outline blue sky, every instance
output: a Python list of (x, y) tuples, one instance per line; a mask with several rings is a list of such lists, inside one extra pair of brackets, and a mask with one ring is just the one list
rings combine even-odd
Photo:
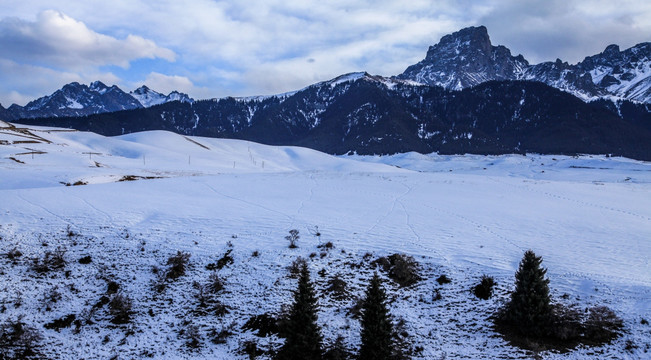
[(521, 54), (532, 63), (560, 59), (573, 63), (600, 52), (608, 45), (616, 43), (623, 49), (651, 39), (651, 1), (502, 0), (452, 1), (411, 0), (407, 2), (391, 1), (258, 0), (236, 1), (193, 0), (189, 1), (147, 0), (77, 1), (9, 0), (0, 3), (0, 104), (6, 107), (13, 103), (22, 105), (74, 81), (87, 84), (97, 79), (128, 91), (145, 84), (158, 92), (183, 91), (196, 98), (274, 94), (293, 90), (349, 72), (363, 71), (386, 76), (395, 75), (425, 57), (428, 46), (435, 44), (444, 35), (468, 26), (486, 25), (493, 45), (506, 45), (514, 54)]

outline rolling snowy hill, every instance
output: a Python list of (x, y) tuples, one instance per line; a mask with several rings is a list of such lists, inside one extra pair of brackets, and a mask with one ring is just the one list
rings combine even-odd
[[(286, 269), (299, 255), (307, 259), (320, 299), (319, 319), (327, 345), (342, 335), (351, 351), (359, 346), (359, 322), (349, 312), (375, 270), (372, 260), (395, 253), (411, 254), (421, 265), (422, 281), (403, 289), (382, 274), (391, 300), (392, 315), (401, 319), (413, 345), (421, 347), (414, 359), (476, 359), (523, 358), (532, 355), (505, 342), (491, 330), (489, 318), (513, 287), (513, 276), (524, 250), (531, 249), (544, 258), (554, 299), (584, 307), (601, 304), (611, 307), (624, 319), (626, 333), (612, 344), (596, 348), (579, 348), (564, 354), (542, 353), (544, 359), (643, 358), (651, 352), (648, 321), (651, 317), (651, 242), (651, 165), (646, 162), (601, 156), (572, 157), (548, 155), (450, 156), (409, 153), (390, 156), (333, 156), (302, 148), (266, 146), (246, 141), (189, 137), (161, 131), (106, 137), (90, 133), (0, 123), (0, 193), (3, 205), (0, 214), (0, 304), (2, 319), (21, 319), (42, 334), (43, 355), (60, 359), (139, 358), (174, 359), (215, 358), (248, 358), (241, 352), (246, 341), (255, 341), (260, 349), (273, 349), (283, 342), (276, 336), (260, 337), (242, 327), (252, 315), (280, 312), (283, 304), (289, 304), (296, 282)], [(112, 325), (110, 312), (101, 300), (113, 280), (134, 303), (131, 323)], [(161, 270), (178, 250), (190, 253), (188, 272), (161, 291), (154, 290)], [(214, 272), (223, 279), (224, 289), (215, 296), (224, 314), (199, 306), (200, 290)], [(493, 276), (498, 283), (496, 296), (487, 301), (477, 300), (470, 291), (483, 273)], [(35, 271), (34, 260), (64, 248), (65, 268), (42, 273)], [(348, 283), (349, 297), (335, 300), (327, 290), (328, 282), (337, 273)], [(44, 326), (72, 314), (80, 323), (56, 330)], [(290, 229), (300, 230), (299, 249), (288, 249), (285, 237)], [(229, 253), (234, 262), (217, 271), (205, 268)], [(445, 273), (453, 282), (440, 285), (434, 280)], [(194, 336), (200, 340), (197, 348), (186, 345)], [(332, 241), (334, 248), (318, 247)]]

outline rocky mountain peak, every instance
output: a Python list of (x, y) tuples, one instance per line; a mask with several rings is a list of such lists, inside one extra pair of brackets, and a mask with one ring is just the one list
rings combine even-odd
[(106, 91), (108, 89), (107, 85), (106, 85), (100, 81), (95, 81), (90, 84), (90, 90), (100, 92)]
[(531, 66), (522, 55), (513, 56), (507, 46), (492, 46), (486, 27), (479, 26), (466, 28), (442, 37), (436, 45), (430, 46), (424, 60), (407, 68), (398, 78), (456, 90), (474, 86), (490, 80), (520, 80), (539, 81), (572, 94), (586, 101), (608, 96), (647, 103), (651, 102), (651, 43), (642, 43), (622, 51), (618, 45), (608, 45), (602, 53), (587, 57), (576, 65), (572, 65), (560, 59)]
[(138, 95), (146, 94), (152, 91), (151, 90), (151, 89), (146, 86), (147, 85), (142, 85), (142, 86), (138, 88), (131, 92), (134, 94), (140, 94)]
[(619, 55), (620, 51), (620, 50), (619, 46), (615, 44), (610, 44), (612, 45), (608, 45), (602, 54), (606, 56), (615, 56)]
[(430, 47), (428, 51), (427, 57), (437, 56), (443, 50), (450, 50), (455, 49), (459, 51), (465, 50), (468, 51), (480, 51), (486, 54), (490, 53), (492, 46), (486, 26), (479, 26), (477, 27), (469, 27), (447, 35), (442, 37), (438, 44)]
[(424, 60), (407, 68), (398, 78), (412, 80), (428, 85), (434, 85), (457, 90), (467, 87), (474, 86), (489, 80), (514, 80), (528, 66), (528, 62), (520, 55), (516, 57), (512, 56), (510, 50), (503, 46), (492, 46), (486, 27), (480, 26), (466, 28), (454, 33), (442, 37), (438, 44), (430, 47)]

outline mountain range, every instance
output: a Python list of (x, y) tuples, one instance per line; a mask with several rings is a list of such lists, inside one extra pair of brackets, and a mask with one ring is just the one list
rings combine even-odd
[[(172, 93), (163, 100), (161, 95), (143, 87), (129, 94), (94, 83), (83, 94), (100, 87), (104, 93), (94, 97), (98, 102), (88, 103), (69, 97), (71, 84), (52, 95), (29, 104), (26, 111), (53, 111), (49, 117), (15, 116), (15, 109), (0, 109), (0, 116), (27, 124), (66, 127), (112, 135), (155, 129), (169, 130), (188, 135), (245, 139), (273, 145), (300, 145), (331, 153), (385, 154), (410, 151), (422, 152), (495, 154), (536, 152), (541, 153), (604, 153), (651, 160), (651, 43), (643, 43), (622, 51), (615, 45), (574, 65), (559, 61), (530, 65), (522, 55), (512, 56), (508, 47), (491, 45), (486, 27), (467, 28), (443, 37), (439, 43), (430, 47), (424, 60), (407, 68), (402, 74), (392, 77), (373, 76), (367, 73), (352, 73), (309, 86), (296, 92), (267, 97), (227, 98), (193, 101), (182, 94)], [(58, 99), (58, 106), (40, 106)], [(63, 98), (68, 106), (61, 109)], [(87, 89), (82, 85), (76, 84), (76, 88)], [(84, 108), (75, 109), (78, 103)]]
[(554, 62), (548, 62), (532, 65), (521, 55), (513, 56), (508, 48), (491, 44), (487, 29), (483, 26), (466, 28), (442, 38), (438, 44), (430, 47), (424, 60), (407, 68), (398, 78), (413, 80), (424, 84), (458, 90), (492, 80), (525, 80), (538, 81), (567, 92), (587, 101), (602, 98), (622, 99), (645, 103), (651, 102), (651, 43), (645, 42), (620, 52), (618, 45), (609, 45), (602, 53), (587, 57), (579, 63), (571, 65), (558, 59)]
[(49, 96), (45, 96), (30, 102), (23, 107), (15, 104), (11, 105), (8, 109), (3, 109), (0, 105), (0, 115), (9, 120), (29, 118), (73, 116), (81, 116), (93, 114), (135, 109), (152, 106), (172, 101), (189, 102), (195, 101), (187, 95), (174, 91), (167, 95), (156, 92), (144, 85), (128, 94), (115, 85), (110, 87), (99, 81), (95, 81), (89, 86), (75, 82), (66, 85)]

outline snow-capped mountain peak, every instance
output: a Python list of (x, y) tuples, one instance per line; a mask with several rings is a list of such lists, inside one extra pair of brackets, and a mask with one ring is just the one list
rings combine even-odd
[(508, 48), (501, 46), (492, 46), (485, 26), (466, 28), (443, 37), (438, 44), (430, 47), (424, 60), (407, 68), (398, 78), (416, 81), (424, 84), (444, 87), (448, 89), (460, 89), (476, 85), (489, 80), (514, 80), (528, 66), (528, 62), (520, 55), (514, 57)]
[(512, 56), (509, 49), (503, 46), (492, 46), (485, 26), (466, 28), (452, 34), (443, 36), (439, 43), (430, 47), (424, 60), (407, 68), (398, 78), (412, 80), (428, 85), (440, 86), (450, 89), (458, 90), (476, 85), (491, 80), (522, 80), (539, 81), (572, 94), (586, 101), (603, 97), (624, 99), (646, 103), (651, 102), (651, 43), (642, 43), (623, 51), (615, 44), (608, 45), (602, 53), (587, 57), (583, 61), (573, 65), (558, 59), (556, 61), (530, 65), (522, 55)]
[(192, 103), (194, 100), (190, 98), (187, 94), (181, 93), (177, 91), (173, 91), (167, 95), (162, 94), (153, 90), (149, 88), (145, 85), (144, 85), (129, 93), (132, 97), (139, 101), (143, 107), (149, 107), (173, 101), (176, 101)]
[(110, 89), (110, 88), (100, 81), (95, 81), (91, 83), (89, 89), (92, 91), (99, 92), (97, 93), (103, 94)]

